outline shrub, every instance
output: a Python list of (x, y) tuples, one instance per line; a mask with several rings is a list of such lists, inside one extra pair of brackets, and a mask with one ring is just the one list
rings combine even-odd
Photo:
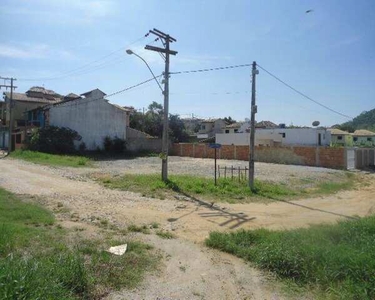
[(83, 141), (81, 144), (80, 142), (79, 149), (80, 154), (81, 153), (85, 153), (87, 149), (86, 145)]
[(110, 136), (106, 136), (105, 138), (104, 136), (103, 145), (104, 149), (106, 152), (110, 152), (112, 148), (113, 143), (111, 138)]
[(113, 153), (123, 153), (125, 150), (125, 140), (121, 139), (117, 137), (115, 137), (112, 142), (112, 149), (111, 149)]
[(125, 149), (126, 151), (125, 142), (126, 144), (125, 140), (116, 137), (112, 139), (110, 136), (106, 136), (103, 141), (103, 146), (105, 151), (109, 153), (113, 153), (117, 154), (124, 153)]
[(28, 141), (26, 141), (26, 148), (33, 151), (37, 151), (54, 154), (72, 154), (76, 152), (74, 144), (74, 141), (78, 141), (81, 140), (81, 136), (75, 131), (68, 128), (52, 126), (48, 126), (50, 127), (40, 128), (33, 131)]

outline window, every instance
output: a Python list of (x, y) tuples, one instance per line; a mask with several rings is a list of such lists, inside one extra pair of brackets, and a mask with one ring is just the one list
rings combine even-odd
[(284, 138), (286, 137), (286, 133), (278, 133), (283, 136), (281, 137)]
[(342, 140), (342, 136), (337, 136), (337, 140)]
[(354, 137), (353, 140), (355, 143), (358, 139), (358, 137)]
[(234, 132), (237, 133), (238, 133), (238, 129), (234, 129)]
[(367, 137), (367, 141), (370, 141), (371, 143), (372, 139), (370, 136), (368, 139)]
[(229, 130), (225, 130), (225, 133), (229, 133)]
[(205, 130), (205, 125), (201, 125), (201, 130)]

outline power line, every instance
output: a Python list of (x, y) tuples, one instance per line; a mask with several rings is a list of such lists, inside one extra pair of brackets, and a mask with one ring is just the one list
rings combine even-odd
[[(64, 106), (64, 107), (75, 106), (83, 105), (93, 101), (96, 101), (102, 99), (108, 98), (125, 92), (140, 86), (154, 80), (153, 76), (152, 78), (149, 79), (134, 85), (128, 87), (110, 94), (105, 96), (104, 98), (99, 98), (89, 99), (88, 101), (80, 102), (76, 102), (66, 105), (63, 104), (65, 104), (69, 102), (72, 102), (80, 99), (81, 98), (77, 98), (69, 101), (63, 102), (58, 102), (50, 105), (57, 105), (55, 106), (61, 105), (65, 105)], [(155, 77), (157, 78), (163, 76), (162, 74), (158, 76)], [(84, 100), (86, 99), (81, 99)]]
[[(106, 59), (107, 58), (117, 53), (126, 49), (130, 46), (139, 42), (145, 39), (149, 34), (147, 33), (142, 37), (134, 41), (128, 45), (124, 46), (109, 53), (95, 60), (81, 66), (77, 68), (67, 71), (61, 73), (57, 75), (52, 77), (36, 78), (21, 78), (18, 80), (25, 81), (44, 81), (55, 80), (65, 78), (73, 75), (77, 75), (77, 70), (79, 74), (82, 71), (86, 71), (90, 72), (96, 70), (96, 67), (101, 66), (108, 63), (113, 61), (114, 60), (107, 61), (95, 66), (94, 65), (92, 70), (91, 71), (89, 67), (87, 70), (87, 67), (91, 66), (91, 65)], [(120, 58), (118, 56), (115, 60)]]
[(258, 64), (257, 65), (258, 67), (274, 78), (297, 93), (302, 96), (320, 106), (332, 112), (344, 117), (351, 119), (353, 119), (353, 117), (351, 117), (342, 113), (339, 112), (315, 100), (303, 93), (296, 89), (279, 78), (275, 75), (268, 71)]
[(231, 69), (237, 68), (248, 67), (252, 66), (252, 64), (243, 64), (239, 65), (236, 65), (220, 67), (204, 69), (190, 70), (181, 71), (175, 72), (170, 72), (170, 74), (183, 74), (192, 73), (205, 72), (222, 70)]

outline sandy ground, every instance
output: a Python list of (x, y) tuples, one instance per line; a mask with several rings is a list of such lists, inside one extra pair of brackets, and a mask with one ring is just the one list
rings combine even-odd
[[(164, 266), (160, 274), (150, 276), (139, 289), (132, 291), (123, 291), (111, 295), (108, 299), (282, 299), (280, 293), (266, 280), (262, 274), (235, 257), (204, 247), (203, 242), (211, 230), (226, 231), (242, 228), (249, 229), (263, 227), (278, 229), (301, 227), (316, 223), (329, 222), (375, 213), (375, 178), (373, 174), (366, 175), (371, 184), (359, 190), (342, 192), (332, 196), (292, 201), (275, 202), (268, 204), (222, 204), (212, 207), (197, 199), (193, 201), (185, 198), (164, 200), (146, 198), (134, 193), (106, 189), (86, 178), (69, 173), (76, 171), (45, 167), (11, 159), (0, 159), (0, 186), (15, 193), (33, 195), (49, 208), (56, 210), (58, 203), (70, 211), (64, 216), (68, 218), (73, 216), (81, 222), (91, 222), (104, 219), (120, 227), (125, 227), (130, 224), (149, 224), (157, 221), (163, 229), (173, 231), (179, 238), (172, 240), (162, 240), (156, 236), (141, 236), (146, 240), (165, 252)], [(83, 171), (77, 169), (77, 174)]]

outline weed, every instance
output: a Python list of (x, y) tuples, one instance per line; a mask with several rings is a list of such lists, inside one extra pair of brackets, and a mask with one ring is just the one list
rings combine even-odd
[(133, 225), (129, 225), (127, 229), (129, 230), (127, 231), (133, 232), (137, 232), (145, 234), (150, 234), (150, 230), (149, 229), (146, 225), (140, 226), (139, 226), (132, 224)]
[(151, 222), (151, 226), (154, 230), (155, 229), (159, 228), (159, 224), (157, 222), (153, 222), (152, 224)]
[[(154, 268), (159, 258), (149, 251), (153, 248), (143, 243), (128, 241), (114, 241), (92, 240), (88, 241), (79, 239), (76, 245), (70, 245), (71, 240), (65, 237), (67, 230), (62, 230), (60, 223), (54, 227), (49, 226), (55, 222), (52, 214), (46, 210), (36, 205), (22, 202), (12, 194), (0, 189), (0, 299), (100, 299), (111, 289), (128, 288), (134, 288), (142, 279), (145, 272)], [(128, 243), (128, 250), (125, 256), (115, 256), (104, 251), (110, 244), (119, 243)], [(38, 223), (38, 227), (30, 226)]]
[(164, 239), (171, 239), (175, 238), (175, 235), (170, 232), (166, 231), (162, 231), (160, 230), (155, 233), (160, 237)]
[(373, 254), (375, 250), (375, 216), (363, 218), (364, 219), (343, 221), (333, 225), (314, 225), (307, 229), (299, 229), (287, 231), (271, 231), (264, 229), (249, 231), (240, 230), (234, 233), (226, 233), (212, 232), (206, 242), (208, 246), (225, 251), (254, 262), (260, 267), (272, 271), (282, 278), (306, 287), (311, 286), (321, 294), (327, 294), (330, 298), (345, 299), (375, 299), (375, 282), (374, 278), (375, 262)]

